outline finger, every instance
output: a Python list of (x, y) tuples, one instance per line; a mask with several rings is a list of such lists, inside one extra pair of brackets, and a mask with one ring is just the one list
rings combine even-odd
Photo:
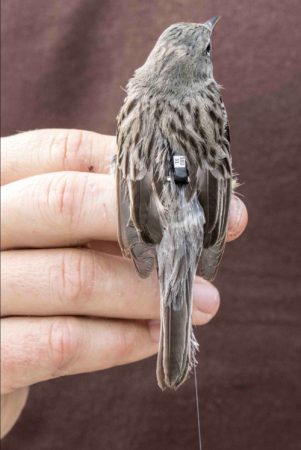
[(247, 225), (248, 221), (248, 214), (247, 209), (245, 205), (237, 196), (233, 195), (230, 205), (229, 218), (228, 225), (227, 238), (227, 242), (237, 239), (244, 231)]
[(44, 173), (62, 171), (79, 171), (88, 172), (109, 173), (112, 157), (116, 152), (116, 140), (115, 136), (102, 135), (91, 131), (69, 129), (44, 129), (21, 133), (1, 139), (1, 185), (27, 177)]
[(96, 240), (92, 241), (89, 241), (86, 246), (90, 249), (100, 252), (114, 255), (118, 256), (122, 256), (121, 250), (118, 242), (110, 241), (103, 241)]
[[(137, 275), (130, 260), (84, 249), (54, 249), (52, 250), (28, 250), (3, 252), (2, 259), (2, 305), (1, 312), (3, 316), (29, 315), (34, 316), (67, 315), (75, 315), (130, 319), (160, 319), (160, 298), (159, 285), (156, 273), (152, 273), (150, 277), (144, 280)], [(208, 322), (217, 312), (219, 305), (219, 295), (217, 289), (209, 283), (197, 278), (193, 288), (194, 304), (194, 323), (200, 325)]]
[(29, 387), (24, 387), (8, 394), (1, 395), (1, 430), (0, 437), (1, 439), (12, 429), (19, 417), (26, 403), (28, 397), (29, 391)]
[[(247, 225), (248, 219), (248, 215), (247, 210), (245, 205), (237, 196), (233, 196), (231, 200), (230, 206), (228, 228), (227, 238), (227, 242), (237, 239), (244, 231)], [(121, 255), (120, 247), (116, 242), (106, 241), (90, 241), (87, 245), (89, 248), (111, 254)]]
[(158, 342), (154, 332), (150, 333), (148, 323), (135, 321), (109, 320), (66, 317), (32, 318), (2, 318), (1, 335), (1, 349), (2, 365), (1, 392), (5, 394), (25, 386), (56, 377), (105, 369), (114, 366), (130, 363), (151, 356), (157, 352)]
[[(27, 178), (2, 186), (2, 193), (1, 212), (4, 219), (2, 227), (2, 248), (42, 247), (65, 246), (81, 244), (93, 239), (110, 240), (117, 240), (117, 216), (115, 180), (113, 176), (89, 173), (71, 172), (56, 172)], [(230, 240), (236, 238), (243, 230), (246, 225), (247, 219), (246, 208), (238, 198), (234, 197), (235, 201), (232, 201), (230, 206), (229, 235)]]
[(10, 183), (2, 187), (2, 196), (1, 209), (3, 221), (2, 228), (2, 248), (8, 249), (12, 248), (35, 247), (57, 247), (81, 244), (91, 239), (117, 240), (117, 218), (115, 184), (113, 176), (98, 174), (74, 172), (57, 172), (55, 173), (39, 175)]

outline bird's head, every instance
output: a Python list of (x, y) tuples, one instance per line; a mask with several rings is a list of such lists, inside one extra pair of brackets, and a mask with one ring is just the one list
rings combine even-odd
[(220, 17), (216, 16), (202, 24), (198, 23), (180, 23), (174, 24), (167, 28), (160, 36), (148, 58), (144, 66), (145, 70), (155, 72), (157, 79), (163, 79), (166, 81), (173, 81), (177, 83), (189, 83), (193, 80), (198, 80), (213, 77), (211, 57), (212, 47), (211, 38), (213, 30)]

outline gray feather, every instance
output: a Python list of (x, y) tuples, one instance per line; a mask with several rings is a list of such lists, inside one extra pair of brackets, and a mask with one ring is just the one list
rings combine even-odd
[[(158, 272), (160, 281), (161, 295), (161, 341), (157, 366), (157, 375), (159, 386), (163, 389), (167, 387), (176, 389), (185, 381), (195, 360), (196, 342), (193, 335), (191, 316), (192, 316), (192, 286), (203, 241), (204, 212), (196, 197), (187, 203), (184, 190), (177, 190), (177, 201), (171, 209), (170, 214), (170, 225), (165, 229), (162, 240), (157, 246)], [(178, 189), (173, 185), (174, 190)]]
[(153, 270), (155, 258), (155, 248), (143, 242), (131, 219), (130, 210), (131, 212), (128, 190), (127, 180), (120, 178), (120, 172), (117, 168), (117, 181), (118, 203), (118, 215), (119, 219), (118, 234), (119, 243), (124, 256), (131, 257), (135, 265), (137, 271), (142, 278), (146, 278), (151, 272)]

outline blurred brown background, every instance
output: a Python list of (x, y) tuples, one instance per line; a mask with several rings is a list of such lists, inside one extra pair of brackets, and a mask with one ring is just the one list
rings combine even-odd
[[(204, 450), (301, 450), (301, 340), (300, 317), (301, 312), (300, 253), (301, 226), (300, 201), (301, 123), (300, 116), (301, 94), (300, 24), (301, 0), (210, 0), (143, 0), (71, 0), (67, 1), (3, 0), (2, 5), (2, 42), (3, 54), (2, 77), (2, 136), (34, 128), (55, 127), (82, 128), (114, 134), (115, 118), (124, 96), (122, 88), (135, 69), (143, 63), (158, 36), (169, 24), (179, 21), (203, 21), (218, 13), (223, 18), (216, 28), (213, 42), (215, 77), (225, 88), (223, 96), (229, 113), (234, 164), (243, 184), (241, 191), (248, 207), (250, 219), (247, 231), (240, 240), (228, 246), (217, 281), (223, 299), (218, 318), (198, 332), (200, 347), (198, 374), (200, 387), (201, 417)], [(92, 374), (65, 378), (34, 386), (26, 408), (16, 426), (3, 442), (3, 450), (120, 449), (125, 450), (198, 449), (193, 378), (177, 392), (160, 392), (155, 382), (155, 358), (140, 363)]]

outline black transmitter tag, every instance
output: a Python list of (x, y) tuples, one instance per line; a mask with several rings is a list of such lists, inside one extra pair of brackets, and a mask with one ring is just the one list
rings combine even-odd
[(174, 155), (173, 158), (173, 164), (174, 180), (176, 184), (185, 184), (189, 183), (187, 166), (185, 156), (181, 155)]

